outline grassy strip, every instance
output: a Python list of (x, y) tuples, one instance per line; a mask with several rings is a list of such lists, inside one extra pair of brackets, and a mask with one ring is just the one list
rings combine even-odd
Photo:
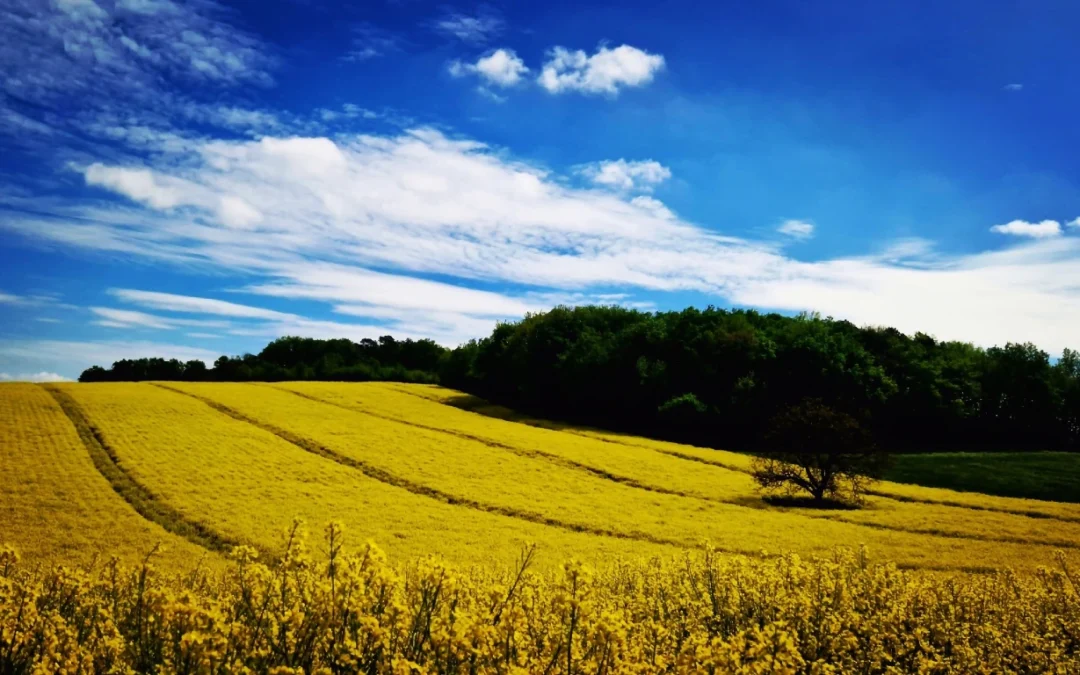
[(683, 542), (639, 532), (625, 532), (561, 521), (534, 512), (499, 506), (457, 496), (402, 477), (363, 461), (343, 455), (322, 444), (260, 420), (251, 417), (211, 399), (159, 383), (150, 383), (154, 386), (198, 400), (215, 410), (232, 418), (264, 430), (308, 452), (358, 471), (371, 478), (415, 494), (438, 500), (446, 503), (575, 532), (687, 548)]
[[(182, 537), (192, 543), (210, 550), (225, 553), (240, 545), (252, 545), (214, 531), (201, 523), (189, 519), (182, 513), (165, 502), (131, 477), (121, 466), (119, 458), (108, 444), (100, 430), (95, 427), (79, 404), (67, 393), (54, 386), (43, 385), (44, 389), (51, 395), (74, 426), (95, 467), (117, 493), (143, 517), (173, 534)], [(274, 559), (268, 551), (255, 547), (265, 559)]]
[(897, 455), (887, 478), (892, 481), (1010, 497), (1076, 503), (1080, 503), (1080, 453), (1052, 452), (1028, 453), (946, 453)]

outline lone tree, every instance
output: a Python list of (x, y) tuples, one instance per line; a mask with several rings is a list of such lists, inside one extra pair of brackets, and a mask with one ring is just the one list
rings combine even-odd
[(774, 417), (770, 424), (770, 430), (765, 437), (765, 449), (752, 462), (752, 476), (764, 491), (789, 496), (805, 491), (819, 504), (827, 499), (851, 503), (860, 503), (868, 486), (883, 474), (888, 457), (875, 447), (870, 436), (852, 416), (832, 409), (816, 399), (808, 399)]

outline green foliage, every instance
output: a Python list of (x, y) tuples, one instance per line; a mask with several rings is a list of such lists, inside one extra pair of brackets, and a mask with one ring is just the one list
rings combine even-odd
[(149, 358), (117, 361), (107, 370), (97, 365), (85, 370), (79, 378), (81, 382), (124, 381), (271, 381), (294, 380), (389, 381), (436, 383), (441, 363), (452, 353), (431, 340), (397, 340), (390, 336), (383, 336), (377, 341), (365, 339), (358, 343), (345, 339), (322, 340), (296, 337), (282, 337), (271, 342), (257, 355), (247, 354), (236, 357), (222, 356), (215, 361), (213, 369), (208, 369), (202, 361), (194, 360), (184, 363), (174, 359)]
[(830, 409), (819, 400), (809, 399), (782, 412), (771, 420), (765, 439), (765, 448), (755, 458), (752, 465), (752, 477), (764, 491), (790, 496), (805, 491), (820, 503), (827, 498), (848, 503), (860, 503), (871, 481), (880, 477), (885, 467), (885, 455), (874, 447), (871, 437), (852, 416)]
[[(611, 306), (561, 307), (498, 326), (489, 337), (455, 350), (444, 362), (455, 364), (441, 373), (441, 382), (502, 404), (544, 416), (717, 447), (753, 450), (773, 416), (807, 398), (821, 399), (825, 405), (861, 420), (878, 444), (891, 450), (1068, 450), (1080, 448), (1080, 355), (1068, 349), (1057, 363), (1031, 344), (1012, 344), (985, 350), (966, 343), (938, 341), (920, 332), (911, 337), (891, 328), (863, 327), (814, 315), (789, 316), (713, 308), (651, 313)], [(699, 405), (667, 407), (690, 391)]]
[(885, 476), (890, 481), (908, 483), (1002, 496), (1065, 502), (1080, 502), (1080, 453), (1052, 452), (1037, 452), (1017, 453), (995, 452), (991, 453), (942, 453), (897, 455)]

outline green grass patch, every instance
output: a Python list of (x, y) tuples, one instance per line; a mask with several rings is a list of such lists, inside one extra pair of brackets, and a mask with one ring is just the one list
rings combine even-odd
[(1034, 452), (1030, 453), (949, 453), (894, 455), (894, 465), (885, 477), (891, 481), (1003, 496), (1080, 503), (1080, 453), (1052, 452)]

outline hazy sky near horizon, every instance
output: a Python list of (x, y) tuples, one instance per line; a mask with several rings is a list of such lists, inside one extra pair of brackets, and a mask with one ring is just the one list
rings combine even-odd
[(435, 3), (419, 1), (0, 0), (0, 379), (73, 378), (87, 366), (140, 355), (206, 359), (257, 350), (273, 337), (431, 337), (448, 346), (488, 333), (495, 323), (558, 304), (611, 303), (656, 310), (710, 305), (826, 315), (985, 345), (1030, 340), (1052, 354), (1080, 345), (1080, 45), (1076, 2), (673, 2)]

